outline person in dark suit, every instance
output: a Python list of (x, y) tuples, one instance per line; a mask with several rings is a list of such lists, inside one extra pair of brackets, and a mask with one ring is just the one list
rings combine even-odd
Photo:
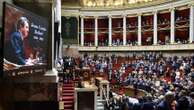
[(194, 92), (191, 92), (190, 95), (190, 99), (191, 97), (190, 103), (189, 110), (194, 110)]
[[(15, 32), (11, 34), (10, 43), (11, 45), (10, 46), (11, 50), (8, 51), (12, 53), (7, 53), (8, 57), (7, 55), (7, 60), (8, 60), (13, 63), (21, 65), (26, 65), (26, 60), (24, 52), (24, 46), (23, 42), (25, 38), (26, 39), (28, 37), (29, 33), (29, 20), (25, 17), (20, 17), (17, 23), (17, 31), (15, 31)], [(11, 54), (10, 56), (8, 55)]]
[(141, 110), (155, 110), (155, 103), (153, 102), (145, 102), (145, 104), (144, 102)]
[(194, 70), (191, 72), (190, 79), (192, 83), (189, 87), (189, 91), (192, 92), (194, 92)]
[(171, 92), (167, 92), (165, 95), (164, 101), (163, 99), (157, 106), (157, 110), (173, 110), (172, 105), (172, 104), (175, 99), (174, 94)]
[(176, 110), (189, 110), (189, 101), (187, 97), (184, 96), (182, 97), (177, 101)]

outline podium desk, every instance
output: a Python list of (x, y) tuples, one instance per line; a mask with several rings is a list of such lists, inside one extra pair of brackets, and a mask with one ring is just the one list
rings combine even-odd
[(96, 110), (97, 106), (97, 100), (96, 102), (97, 98), (97, 87), (94, 85), (92, 85), (87, 87), (81, 88), (75, 88), (75, 96), (74, 94), (75, 98), (75, 102), (74, 104), (75, 110)]

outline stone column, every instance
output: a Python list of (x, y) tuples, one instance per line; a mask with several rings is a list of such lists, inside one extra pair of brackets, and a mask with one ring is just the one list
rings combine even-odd
[(85, 17), (81, 16), (81, 46), (84, 46), (84, 18)]
[(108, 81), (107, 88), (107, 99), (109, 99), (109, 92), (110, 90), (109, 83)]
[(126, 15), (123, 15), (123, 44), (125, 47), (126, 43)]
[(94, 92), (94, 110), (97, 110), (97, 87), (96, 90)]
[(173, 7), (171, 10), (170, 8), (171, 14), (171, 22), (170, 35), (170, 42), (172, 45), (175, 41), (175, 9)]
[(155, 45), (157, 45), (157, 38), (158, 40), (157, 31), (157, 12), (154, 12), (154, 22), (153, 20), (154, 24), (153, 22), (154, 28), (153, 26), (154, 31), (154, 35), (152, 36), (154, 36), (153, 40), (154, 38), (153, 43)]
[(138, 14), (138, 45), (141, 45), (141, 14)]
[(102, 101), (103, 97), (103, 93), (102, 89), (103, 87), (101, 83), (100, 84), (100, 98)]
[(55, 45), (54, 47), (55, 42), (54, 44), (55, 39), (54, 41), (55, 33), (54, 35), (55, 32), (54, 27), (55, 19), (54, 14), (56, 10), (54, 9), (55, 5), (53, 3), (52, 6), (52, 41), (51, 39), (52, 43), (51, 46), (52, 44), (52, 54), (51, 52), (52, 60), (51, 64), (52, 62), (51, 66), (52, 64), (52, 70), (55, 66), (55, 62), (54, 49)]
[(97, 48), (98, 44), (98, 19), (99, 18), (95, 17), (95, 45)]
[(190, 34), (189, 41), (191, 44), (194, 40), (194, 5), (191, 5), (190, 8)]
[(110, 47), (112, 44), (112, 20), (111, 16), (107, 16), (109, 17), (109, 35), (108, 39), (109, 37), (108, 44)]

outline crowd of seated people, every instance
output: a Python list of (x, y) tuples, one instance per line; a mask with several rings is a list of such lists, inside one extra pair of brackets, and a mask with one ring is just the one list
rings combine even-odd
[(138, 22), (134, 21), (135, 22), (130, 22), (130, 23), (125, 26), (129, 28), (134, 28), (138, 26)]
[[(187, 40), (180, 38), (178, 38), (174, 41), (178, 44), (188, 44), (189, 42), (189, 40)], [(123, 45), (123, 43), (121, 39), (117, 39), (112, 41), (112, 46), (116, 46)], [(167, 35), (167, 38), (164, 40), (166, 41), (158, 40), (158, 44), (161, 45), (166, 45), (170, 44), (170, 40), (169, 39)], [(126, 44), (130, 46), (136, 46), (138, 44), (137, 41), (133, 41), (127, 40), (127, 43)], [(153, 44), (152, 41), (153, 43), (152, 37), (148, 37), (145, 42), (146, 45), (152, 45)], [(99, 42), (98, 45), (101, 46), (108, 46), (108, 41), (107, 40), (104, 42)], [(84, 46), (94, 46), (94, 42), (88, 42), (86, 43), (85, 41)]]
[[(111, 103), (110, 101), (109, 109), (118, 110), (193, 110), (194, 104), (194, 73), (193, 69), (194, 65), (194, 58), (193, 56), (189, 57), (169, 57), (165, 58), (161, 56), (157, 56), (153, 55), (153, 59), (152, 57), (147, 57), (150, 60), (146, 61), (146, 57), (143, 58), (145, 60), (141, 60), (135, 61), (131, 65), (133, 69), (132, 73), (129, 74), (128, 78), (124, 81), (125, 85), (136, 85), (139, 89), (143, 89), (147, 91), (150, 95), (151, 96), (149, 101), (146, 100), (142, 101), (142, 98), (133, 98), (133, 101), (130, 101), (131, 97), (117, 98), (110, 99)], [(157, 64), (153, 64), (156, 60)], [(133, 103), (136, 102), (138, 103)]]
[(176, 22), (181, 21), (188, 21), (190, 19), (188, 17), (178, 16), (176, 18)]
[(118, 39), (113, 39), (112, 42), (112, 46), (116, 46), (123, 45), (123, 43), (122, 39), (116, 38)]
[[(94, 56), (86, 54), (79, 58), (65, 57), (64, 60), (64, 68), (75, 67), (82, 69), (85, 68), (89, 68), (91, 72), (90, 73), (94, 76), (98, 74), (102, 75), (110, 81), (110, 86), (113, 90), (115, 85), (120, 85), (137, 87), (139, 89), (143, 89), (149, 93), (149, 101), (142, 101), (142, 99), (137, 96), (131, 97), (126, 96), (120, 99), (111, 99), (110, 97), (108, 109), (115, 108), (112, 110), (126, 110), (123, 108), (127, 108), (127, 110), (191, 110), (194, 104), (193, 93), (194, 95), (194, 55), (188, 56), (171, 56), (165, 57), (160, 53), (144, 52), (141, 54), (132, 54), (124, 57), (115, 55), (105, 55), (101, 56), (95, 55)], [(129, 99), (135, 98), (139, 103), (130, 103)], [(152, 109), (146, 109), (146, 106), (151, 106), (148, 104), (151, 104)], [(169, 97), (173, 100), (168, 99)]]
[(146, 21), (142, 21), (142, 26), (152, 26), (153, 24), (153, 22), (149, 20), (144, 20)]
[(90, 41), (91, 42), (84, 42), (84, 46), (94, 46), (94, 42)]
[(106, 110), (193, 110), (194, 108), (194, 92), (191, 92), (191, 93), (187, 95), (188, 94), (182, 94), (182, 91), (179, 95), (175, 95), (175, 93), (171, 91), (167, 91), (163, 96), (157, 98), (153, 98), (151, 95), (143, 96), (145, 97), (140, 97), (136, 98), (123, 95), (119, 95), (115, 93), (112, 93), (112, 95), (109, 100), (109, 102), (105, 104), (105, 106)]
[(188, 44), (189, 42), (189, 40), (181, 39), (182, 38), (178, 38), (175, 40), (177, 44)]
[(160, 18), (158, 21), (158, 25), (166, 25), (164, 24), (169, 25), (170, 24), (170, 20), (165, 18)]
[(132, 46), (136, 46), (138, 44), (137, 41), (138, 40), (132, 40), (134, 41), (130, 40), (127, 40), (127, 45)]
[(103, 41), (99, 41), (98, 43), (98, 46), (108, 46), (108, 40), (107, 39)]

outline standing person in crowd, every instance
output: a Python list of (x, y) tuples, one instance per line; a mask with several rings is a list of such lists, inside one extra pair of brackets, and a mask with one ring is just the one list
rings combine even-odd
[(194, 110), (194, 92), (191, 92), (189, 96), (190, 96), (190, 101), (189, 99), (190, 103), (189, 110)]
[(191, 85), (190, 83), (189, 88), (190, 92), (194, 92), (194, 71), (193, 69), (190, 75), (192, 76), (190, 76), (191, 80)]
[(165, 94), (165, 98), (157, 105), (157, 110), (173, 110), (172, 106), (171, 106), (173, 102), (175, 99), (174, 94), (172, 92), (168, 92)]
[(182, 97), (177, 101), (176, 110), (189, 110), (189, 101), (187, 97), (184, 96)]

